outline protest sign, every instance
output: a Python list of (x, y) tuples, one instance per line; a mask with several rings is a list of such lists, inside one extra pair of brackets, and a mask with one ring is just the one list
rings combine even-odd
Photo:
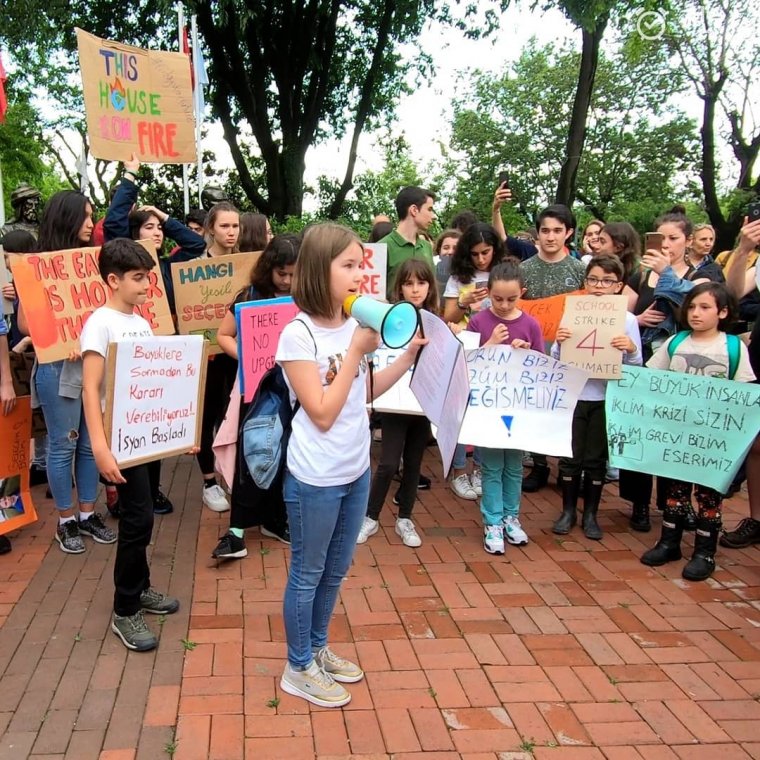
[[(5, 256), (2, 246), (0, 246), (0, 291), (3, 286), (11, 282), (11, 277), (6, 265)], [(0, 314), (11, 315), (14, 313), (14, 300), (0, 296)]]
[(384, 300), (386, 296), (387, 268), (387, 245), (383, 243), (368, 243), (363, 245), (364, 251), (363, 267), (364, 271), (363, 280), (360, 286), (360, 294), (372, 296)]
[(565, 301), (568, 295), (576, 295), (585, 293), (585, 291), (572, 291), (574, 292), (539, 299), (527, 300), (519, 300), (518, 305), (519, 309), (532, 316), (539, 322), (544, 340), (548, 343), (555, 341), (557, 329), (560, 325), (565, 305)]
[(298, 308), (290, 297), (246, 302), (235, 305), (238, 342), (239, 372), (241, 392), (246, 403), (251, 401), (264, 374), (273, 366), (279, 338), (282, 331), (298, 312)]
[(0, 535), (4, 534), (36, 521), (37, 517), (30, 493), (29, 468), (29, 458), (32, 414), (30, 396), (18, 397), (15, 407), (9, 415), (0, 415), (0, 439), (3, 443), (0, 447)]
[[(413, 368), (410, 368), (400, 379), (380, 396), (375, 399), (372, 405), (375, 411), (380, 412), (422, 415), (424, 414), (420, 405), (410, 388), (410, 384)], [(374, 353), (374, 368), (377, 373), (391, 364), (405, 352), (406, 348), (391, 349), (381, 345)]]
[(196, 162), (195, 121), (189, 59), (184, 53), (151, 51), (98, 38), (80, 29), (76, 29), (77, 41), (91, 155), (100, 159), (126, 161), (134, 154), (144, 163), (180, 164)]
[(207, 345), (201, 336), (154, 337), (127, 339), (109, 345), (106, 367), (105, 429), (113, 455), (120, 467), (128, 467), (188, 452), (200, 439), (207, 357)]
[(214, 354), (222, 352), (216, 340), (216, 333), (230, 305), (238, 293), (249, 284), (251, 271), (262, 252), (240, 253), (210, 258), (198, 258), (187, 262), (171, 263), (171, 269), (179, 334), (201, 334), (210, 344), (210, 353)]
[(593, 378), (608, 379), (617, 379), (621, 376), (623, 352), (611, 346), (612, 338), (625, 334), (627, 306), (627, 297), (622, 295), (606, 295), (602, 296), (588, 295), (583, 296), (567, 295), (565, 301), (565, 310), (560, 325), (571, 330), (571, 336), (560, 345), (560, 357), (561, 361), (584, 370)]
[[(31, 351), (25, 351), (19, 352), (14, 350), (9, 352), (9, 359), (12, 379), (15, 393), (17, 397), (26, 396), (31, 396), (31, 378), (35, 360), (35, 354)], [(41, 406), (32, 409), (31, 438), (38, 438), (47, 434), (47, 430)]]
[(625, 365), (619, 382), (608, 384), (606, 402), (608, 444), (611, 466), (701, 484), (725, 493), (760, 429), (760, 386), (727, 380), (674, 372), (653, 370)]
[(470, 400), (459, 437), (460, 443), (503, 449), (517, 449), (558, 456), (572, 456), (572, 417), (580, 393), (588, 377), (586, 373), (535, 351), (497, 345), (466, 352), (470, 389)]
[[(98, 267), (99, 247), (90, 247), (46, 253), (11, 256), (11, 267), (17, 292), (22, 303), (39, 363), (48, 363), (67, 358), (74, 351), (79, 351), (79, 337), (86, 321), (95, 309), (106, 304), (109, 298), (109, 288), (101, 278)], [(150, 325), (154, 333), (162, 335), (174, 334), (174, 327), (160, 269), (156, 255), (147, 241), (140, 241), (157, 264), (149, 274), (149, 285), (146, 303), (134, 308)]]

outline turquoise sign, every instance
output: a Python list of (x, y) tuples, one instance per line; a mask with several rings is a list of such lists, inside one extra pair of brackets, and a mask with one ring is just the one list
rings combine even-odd
[(621, 380), (608, 383), (606, 398), (607, 426), (610, 466), (668, 477), (711, 487), (721, 492), (726, 491), (760, 429), (760, 386), (708, 377), (624, 365)]

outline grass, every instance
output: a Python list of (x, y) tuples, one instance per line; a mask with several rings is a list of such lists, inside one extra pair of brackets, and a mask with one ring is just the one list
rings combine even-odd
[(278, 696), (267, 701), (266, 704), (267, 707), (274, 708), (278, 707), (278, 706), (280, 702), (280, 698)]
[(183, 646), (186, 651), (191, 651), (195, 649), (197, 645), (197, 643), (186, 638), (180, 640)]

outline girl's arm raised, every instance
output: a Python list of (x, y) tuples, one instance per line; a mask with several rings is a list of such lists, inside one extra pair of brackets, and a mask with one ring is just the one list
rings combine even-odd
[(279, 362), (301, 406), (319, 431), (326, 432), (332, 427), (346, 403), (351, 388), (365, 354), (371, 353), (379, 346), (380, 335), (369, 328), (357, 327), (342, 363), (331, 384), (323, 388), (316, 361), (304, 360), (287, 360)]

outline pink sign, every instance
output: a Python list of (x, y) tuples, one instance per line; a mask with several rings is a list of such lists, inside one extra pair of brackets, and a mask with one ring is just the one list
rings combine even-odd
[(246, 403), (252, 400), (263, 376), (274, 364), (274, 360), (280, 335), (285, 327), (298, 312), (298, 308), (290, 298), (278, 298), (240, 303), (235, 309), (237, 323), (239, 368), (241, 392)]

